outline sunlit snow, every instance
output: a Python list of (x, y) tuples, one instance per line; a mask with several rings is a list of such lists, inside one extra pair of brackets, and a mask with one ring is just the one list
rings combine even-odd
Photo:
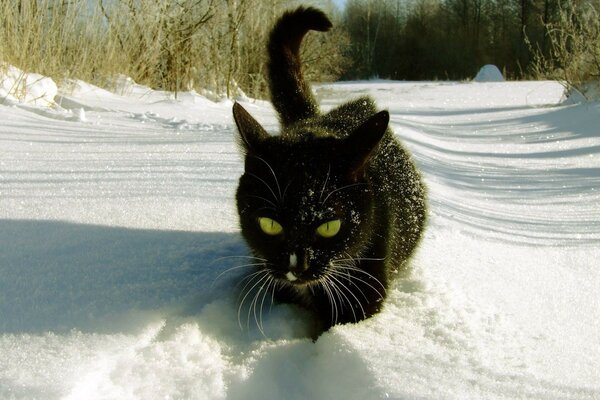
[[(428, 186), (430, 209), (428, 230), (413, 263), (412, 276), (393, 285), (383, 313), (359, 324), (334, 327), (313, 343), (308, 337), (307, 314), (288, 305), (272, 305), (268, 297), (240, 310), (234, 289), (244, 271), (242, 257), (248, 253), (239, 233), (233, 195), (243, 165), (235, 142), (230, 100), (216, 103), (194, 93), (168, 94), (129, 83), (114, 94), (82, 82), (72, 82), (46, 104), (32, 104), (12, 96), (0, 104), (0, 399), (467, 399), (600, 399), (600, 133), (600, 103), (562, 105), (563, 87), (555, 82), (419, 83), (377, 81), (320, 85), (314, 90), (325, 109), (357, 96), (371, 94), (390, 114), (395, 133), (413, 153)], [(243, 105), (273, 133), (278, 123), (269, 103), (245, 101)], [(262, 320), (264, 335), (256, 326)]]

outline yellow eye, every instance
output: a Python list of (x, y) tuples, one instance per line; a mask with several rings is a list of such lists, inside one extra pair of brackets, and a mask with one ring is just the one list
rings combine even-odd
[(260, 217), (258, 220), (261, 229), (265, 234), (273, 236), (281, 234), (283, 231), (283, 227), (276, 221), (270, 218), (266, 217)]
[(316, 231), (319, 236), (326, 238), (330, 238), (334, 236), (339, 232), (341, 226), (341, 222), (338, 218), (338, 220), (335, 220), (329, 221), (319, 226)]

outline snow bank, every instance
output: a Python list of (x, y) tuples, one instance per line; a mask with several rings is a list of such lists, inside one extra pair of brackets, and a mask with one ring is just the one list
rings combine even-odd
[(57, 85), (52, 79), (36, 73), (27, 73), (13, 66), (4, 64), (0, 66), (0, 100), (3, 104), (16, 103), (45, 107), (49, 107), (54, 105), (54, 99), (57, 93)]
[(570, 87), (566, 94), (566, 98), (564, 104), (576, 104), (584, 102), (596, 102), (600, 101), (600, 82), (589, 82), (577, 87), (579, 88)]
[[(230, 102), (214, 103), (192, 92), (174, 96), (135, 85), (123, 96), (75, 81), (73, 90), (56, 96), (60, 106), (51, 112), (42, 106), (0, 107), (0, 273), (0, 398), (5, 399), (361, 399), (406, 398), (443, 399), (591, 399), (600, 398), (600, 309), (598, 302), (600, 243), (600, 139), (596, 133), (600, 118), (600, 104), (560, 105), (564, 87), (554, 82), (456, 83), (363, 82), (321, 86), (316, 89), (326, 109), (358, 95), (370, 94), (391, 114), (391, 123), (423, 171), (430, 198), (429, 226), (409, 277), (394, 283), (382, 313), (358, 324), (335, 327), (313, 343), (307, 336), (311, 322), (303, 311), (287, 305), (272, 305), (267, 295), (240, 307), (237, 290), (247, 268), (247, 251), (239, 232), (233, 194), (243, 166), (235, 141)], [(246, 102), (244, 106), (272, 131), (278, 123), (270, 105), (263, 102)], [(83, 109), (85, 118), (65, 118)]]
[(478, 72), (473, 81), (480, 82), (501, 82), (505, 80), (500, 70), (494, 65), (490, 64), (483, 66)]

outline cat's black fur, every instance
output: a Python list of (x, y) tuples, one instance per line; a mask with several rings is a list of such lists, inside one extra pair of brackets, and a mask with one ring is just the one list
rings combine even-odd
[[(325, 114), (321, 114), (308, 86), (302, 77), (299, 53), (300, 42), (309, 30), (326, 31), (331, 27), (331, 21), (318, 9), (301, 7), (282, 16), (271, 31), (268, 46), (269, 83), (273, 104), (279, 115), (282, 127), (280, 135), (272, 136), (236, 102), (233, 111), (245, 157), (245, 171), (240, 179), (236, 197), (242, 233), (258, 263), (259, 272), (249, 277), (246, 284), (247, 290), (260, 288), (263, 301), (266, 296), (305, 307), (317, 317), (319, 333), (335, 324), (360, 321), (380, 311), (391, 279), (407, 270), (407, 262), (415, 249), (423, 231), (426, 217), (425, 191), (420, 176), (407, 152), (394, 137), (388, 126), (389, 116), (387, 111), (378, 112), (371, 97), (363, 97), (342, 105)], [(316, 234), (317, 227), (325, 222), (338, 219), (342, 222), (339, 233), (329, 239)], [(258, 221), (263, 216), (279, 222), (284, 229), (279, 235), (268, 235), (262, 231)]]

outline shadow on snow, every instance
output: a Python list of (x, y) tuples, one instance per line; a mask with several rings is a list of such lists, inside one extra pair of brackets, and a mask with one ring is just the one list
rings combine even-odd
[(11, 220), (0, 220), (0, 333), (35, 332), (53, 331), (62, 332), (72, 329), (91, 330), (102, 330), (102, 321), (133, 310), (150, 310), (184, 304), (191, 299), (197, 308), (223, 296), (224, 286), (229, 274), (215, 282), (218, 275), (236, 262), (222, 257), (247, 254), (240, 235), (233, 233), (219, 233), (142, 230), (47, 221)]

